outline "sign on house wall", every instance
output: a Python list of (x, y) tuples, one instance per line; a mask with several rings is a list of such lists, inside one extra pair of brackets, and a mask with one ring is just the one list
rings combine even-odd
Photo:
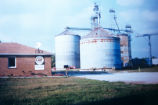
[(35, 59), (35, 70), (44, 70), (44, 58), (41, 56), (37, 56)]

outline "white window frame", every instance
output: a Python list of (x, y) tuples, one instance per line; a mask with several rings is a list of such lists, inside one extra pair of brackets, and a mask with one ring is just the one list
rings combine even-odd
[[(16, 57), (12, 56), (10, 57), (8, 57), (8, 68), (16, 68)], [(9, 58), (15, 58), (15, 66), (9, 66)]]

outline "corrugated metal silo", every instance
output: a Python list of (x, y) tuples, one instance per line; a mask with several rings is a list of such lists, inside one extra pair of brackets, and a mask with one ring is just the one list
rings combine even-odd
[(97, 28), (92, 31), (86, 36), (82, 37), (82, 39), (80, 41), (80, 50), (81, 68), (83, 69), (100, 68), (113, 68), (120, 69), (121, 67), (121, 63), (120, 46), (120, 38), (112, 36), (108, 31), (106, 31), (102, 28)]
[(118, 36), (120, 39), (121, 55), (121, 57), (123, 64), (124, 68), (125, 67), (129, 65), (129, 62), (131, 58), (131, 49), (130, 40), (130, 36), (127, 34), (119, 34)]
[(60, 34), (55, 37), (55, 51), (56, 67), (57, 71), (59, 69), (63, 69), (65, 64), (66, 65), (67, 65), (71, 67), (80, 68), (80, 37), (79, 35), (75, 35), (71, 33), (66, 30), (65, 32), (64, 30), (64, 32)]

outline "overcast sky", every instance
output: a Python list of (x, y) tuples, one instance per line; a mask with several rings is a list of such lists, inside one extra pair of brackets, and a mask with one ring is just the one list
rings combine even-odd
[[(33, 47), (40, 46), (40, 48), (47, 51), (54, 52), (54, 36), (62, 32), (66, 26), (79, 27), (90, 27), (90, 19), (94, 3), (95, 1), (100, 6), (102, 18), (101, 19), (101, 27), (115, 27), (112, 19), (109, 13), (109, 9), (115, 9), (117, 17), (118, 22), (121, 29), (123, 29), (126, 24), (131, 24), (134, 31), (132, 35), (132, 57), (148, 57), (148, 47), (147, 38), (139, 38), (135, 37), (136, 34), (153, 33), (158, 33), (158, 0), (0, 0), (0, 40), (3, 42), (16, 42)], [(153, 56), (158, 56), (158, 36), (153, 36), (151, 40), (152, 40), (152, 52)]]

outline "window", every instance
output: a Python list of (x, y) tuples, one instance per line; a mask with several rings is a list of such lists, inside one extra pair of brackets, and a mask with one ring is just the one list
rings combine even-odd
[(8, 60), (8, 68), (16, 68), (16, 58), (14, 57), (9, 57)]

